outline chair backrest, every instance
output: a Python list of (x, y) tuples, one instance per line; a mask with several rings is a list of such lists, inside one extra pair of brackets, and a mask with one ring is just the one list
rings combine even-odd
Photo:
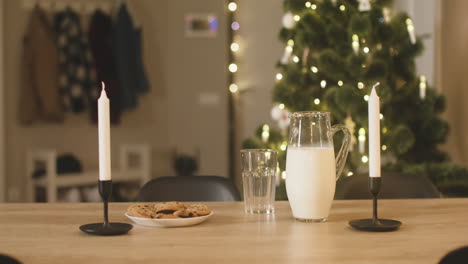
[[(393, 173), (384, 173), (382, 176), (382, 184), (381, 191), (378, 198), (389, 199), (399, 199), (422, 198), (441, 198), (440, 194), (427, 177), (420, 175), (409, 175)], [(368, 176), (362, 174), (345, 178), (338, 182), (336, 192), (335, 199), (371, 199), (372, 197), (368, 188)]]
[(234, 184), (231, 180), (217, 176), (174, 176), (170, 177), (162, 177), (154, 179), (146, 183), (141, 189), (137, 198), (137, 201), (143, 202), (166, 201), (240, 201), (240, 195)]

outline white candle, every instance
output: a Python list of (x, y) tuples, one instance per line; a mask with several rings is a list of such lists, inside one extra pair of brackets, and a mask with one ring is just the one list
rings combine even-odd
[(353, 34), (352, 37), (352, 47), (354, 51), (355, 54), (357, 55), (359, 52), (360, 45), (359, 42), (359, 38), (357, 34)]
[(105, 91), (105, 86), (102, 81), (102, 89), (101, 94), (98, 100), (98, 125), (99, 147), (99, 181), (107, 181), (111, 180), (111, 164), (110, 141), (110, 132), (109, 109), (109, 100)]
[(426, 77), (423, 75), (421, 75), (420, 78), (419, 88), (420, 96), (421, 99), (424, 100), (426, 96), (426, 88), (427, 86), (426, 81)]
[(414, 45), (416, 42), (416, 38), (414, 25), (411, 19), (409, 18), (407, 18), (406, 21), (407, 28), (411, 43)]
[(380, 145), (380, 103), (379, 98), (376, 92), (375, 88), (381, 84), (378, 83), (373, 86), (369, 100), (368, 107), (368, 116), (369, 126), (368, 130), (369, 144), (369, 177), (380, 177), (381, 175)]

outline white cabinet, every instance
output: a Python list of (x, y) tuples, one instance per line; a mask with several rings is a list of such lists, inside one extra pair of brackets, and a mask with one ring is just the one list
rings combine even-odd
[[(47, 202), (57, 202), (57, 193), (59, 188), (86, 186), (97, 184), (99, 178), (98, 168), (94, 171), (85, 171), (81, 173), (70, 173), (58, 175), (56, 170), (57, 152), (56, 150), (39, 149), (28, 151), (26, 164), (27, 168), (28, 190), (28, 201), (34, 202), (35, 198), (35, 191), (36, 187), (44, 187), (47, 195)], [(112, 178), (113, 182), (124, 182), (137, 181), (142, 185), (151, 179), (150, 152), (150, 146), (142, 144), (127, 144), (120, 147), (120, 168), (116, 169), (112, 168)], [(33, 174), (39, 166), (45, 169), (45, 175), (36, 179), (31, 178)]]

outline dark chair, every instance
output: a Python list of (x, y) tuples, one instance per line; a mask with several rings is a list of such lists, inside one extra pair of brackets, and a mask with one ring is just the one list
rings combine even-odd
[[(408, 175), (393, 173), (383, 173), (381, 180), (382, 180), (382, 184), (381, 191), (378, 198), (389, 199), (399, 199), (422, 198), (441, 198), (440, 194), (427, 177), (419, 175)], [(368, 188), (368, 175), (362, 175), (362, 174), (345, 178), (338, 182), (336, 192), (335, 199), (371, 199), (372, 197)]]
[(137, 201), (143, 202), (164, 201), (240, 201), (240, 195), (234, 184), (231, 180), (217, 176), (176, 176), (172, 177), (162, 177), (154, 179), (146, 183), (141, 189), (137, 198)]

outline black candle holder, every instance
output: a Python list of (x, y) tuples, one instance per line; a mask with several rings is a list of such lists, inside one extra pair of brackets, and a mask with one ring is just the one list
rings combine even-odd
[(350, 226), (358, 230), (372, 232), (383, 232), (394, 231), (398, 229), (402, 224), (400, 221), (387, 219), (379, 219), (378, 216), (378, 206), (377, 208), (378, 194), (380, 193), (381, 183), (381, 177), (369, 177), (369, 189), (373, 196), (373, 219), (365, 219), (353, 220), (349, 222)]
[(131, 224), (125, 223), (110, 223), (108, 220), (108, 202), (110, 197), (112, 193), (112, 179), (107, 181), (99, 181), (98, 185), (99, 187), (99, 192), (104, 204), (104, 223), (98, 223), (88, 224), (80, 226), (80, 230), (86, 233), (94, 235), (103, 236), (109, 236), (120, 235), (128, 233), (133, 227)]

